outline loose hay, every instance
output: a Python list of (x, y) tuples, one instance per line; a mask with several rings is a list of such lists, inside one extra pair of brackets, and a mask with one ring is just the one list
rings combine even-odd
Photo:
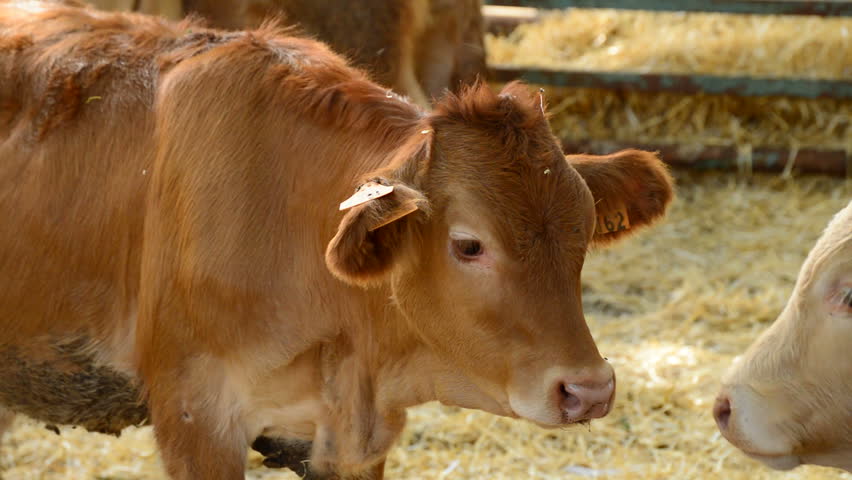
[(808, 146), (812, 147), (844, 149), (852, 152), (852, 101), (825, 99), (816, 100), (784, 98), (743, 98), (727, 95), (688, 95), (672, 93), (651, 94), (635, 92), (619, 92), (591, 89), (557, 89), (549, 86), (547, 95), (554, 131), (561, 138), (580, 141), (591, 140), (616, 140), (626, 142), (669, 143), (704, 145), (766, 146), (792, 148)]
[[(573, 9), (549, 14), (540, 22), (522, 25), (508, 36), (486, 35), (489, 63), (587, 70), (730, 74), (852, 79), (852, 19), (688, 13), (670, 13)], [(735, 97), (730, 95), (688, 95), (673, 93), (656, 94), (587, 89), (545, 87), (557, 134), (569, 140), (609, 140), (706, 145), (766, 146), (792, 148), (809, 146), (852, 150), (852, 100)]]
[[(430, 404), (411, 410), (409, 425), (388, 461), (388, 479), (555, 479), (593, 477), (611, 479), (852, 479), (852, 475), (816, 467), (800, 468), (788, 473), (775, 473), (744, 457), (717, 435), (710, 409), (719, 378), (735, 356), (775, 319), (789, 295), (800, 265), (830, 217), (848, 203), (852, 191), (842, 180), (810, 177), (787, 181), (761, 174), (747, 181), (728, 176), (678, 172), (679, 196), (666, 223), (610, 249), (594, 252), (584, 267), (584, 303), (590, 325), (601, 351), (615, 366), (618, 377), (617, 400), (611, 415), (586, 427), (552, 430), (473, 411)], [(20, 419), (0, 449), (0, 469), (5, 480), (148, 479), (164, 478), (149, 429), (130, 429), (119, 439), (64, 428), (60, 437), (35, 424)], [(255, 453), (249, 458), (249, 479), (297, 479), (293, 474), (264, 469)]]

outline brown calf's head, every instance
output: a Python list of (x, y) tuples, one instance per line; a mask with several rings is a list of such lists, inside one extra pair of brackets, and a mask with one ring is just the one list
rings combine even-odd
[(722, 389), (713, 407), (719, 430), (731, 443), (749, 455), (776, 469), (790, 469), (802, 464), (815, 464), (852, 470), (852, 309), (852, 202), (836, 215), (803, 264), (792, 295), (776, 322), (757, 339), (725, 376)]
[[(392, 193), (349, 209), (327, 251), (328, 268), (346, 282), (362, 285), (389, 282), (396, 305), (419, 339), (465, 377), (468, 385), (436, 385), (439, 399), (447, 403), (485, 409), (504, 415), (519, 416), (544, 425), (555, 426), (600, 417), (609, 412), (614, 394), (614, 370), (600, 355), (588, 329), (582, 312), (580, 275), (587, 249), (596, 244), (605, 244), (661, 217), (673, 196), (671, 179), (663, 165), (652, 153), (629, 150), (605, 157), (565, 156), (551, 132), (539, 98), (519, 84), (510, 84), (498, 95), (482, 85), (444, 99), (399, 152), (391, 167), (372, 174), (395, 188)], [(488, 399), (473, 399), (471, 390), (477, 390)], [(613, 233), (599, 231), (609, 225)]]

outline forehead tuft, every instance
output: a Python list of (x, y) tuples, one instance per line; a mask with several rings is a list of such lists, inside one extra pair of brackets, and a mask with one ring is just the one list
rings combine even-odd
[(815, 253), (822, 251), (826, 252), (823, 256), (829, 252), (836, 251), (845, 247), (852, 243), (852, 201), (848, 205), (834, 215), (818, 241), (814, 248)]
[(848, 205), (834, 215), (826, 230), (824, 235), (837, 238), (848, 238), (852, 232), (852, 201)]
[(459, 95), (448, 93), (436, 107), (429, 120), (438, 134), (439, 147), (451, 169), (456, 173), (473, 169), (486, 176), (495, 171), (514, 171), (520, 173), (527, 169), (544, 171), (564, 169), (565, 161), (561, 147), (550, 129), (547, 117), (542, 111), (542, 101), (530, 88), (519, 82), (511, 82), (499, 93), (494, 92), (487, 84), (477, 83), (465, 88)]
[(825, 270), (842, 263), (850, 262), (850, 248), (852, 248), (852, 201), (844, 208), (835, 214), (810, 252), (802, 268), (798, 281), (803, 285), (811, 282)]
[(432, 118), (433, 123), (438, 127), (454, 124), (462, 124), (479, 130), (503, 147), (513, 149), (521, 148), (537, 137), (548, 137), (547, 140), (552, 140), (546, 117), (542, 111), (541, 101), (530, 89), (520, 82), (511, 82), (498, 95), (486, 83), (477, 83), (465, 88), (458, 96), (449, 92), (435, 108)]

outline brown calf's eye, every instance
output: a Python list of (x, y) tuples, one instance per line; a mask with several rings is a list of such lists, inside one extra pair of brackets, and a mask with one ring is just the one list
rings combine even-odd
[(472, 258), (481, 255), (482, 251), (482, 247), (480, 241), (473, 239), (458, 239), (453, 241), (453, 246), (458, 256), (465, 258)]

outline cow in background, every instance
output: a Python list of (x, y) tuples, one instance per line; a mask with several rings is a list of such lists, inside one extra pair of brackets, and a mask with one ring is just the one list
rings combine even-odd
[(162, 16), (172, 20), (178, 20), (185, 15), (181, 4), (182, 0), (55, 0), (67, 4), (75, 3), (81, 6), (88, 4), (102, 10), (113, 11), (122, 11), (135, 12)]
[(804, 262), (787, 305), (773, 325), (757, 339), (727, 374), (713, 410), (718, 427), (725, 438), (748, 455), (775, 469), (787, 470), (802, 464), (824, 465), (852, 471), (852, 340), (852, 202), (834, 217)]
[(484, 29), (481, 0), (282, 0), (89, 0), (95, 7), (112, 10), (132, 10), (176, 19), (189, 14), (201, 15), (211, 27), (235, 30), (259, 27), (266, 18), (278, 17), (287, 25), (296, 25), (300, 32), (327, 43), (333, 50), (348, 57), (354, 66), (365, 69), (375, 81), (409, 97), (421, 106), (428, 107), (447, 90), (457, 93), (461, 87), (487, 77)]

